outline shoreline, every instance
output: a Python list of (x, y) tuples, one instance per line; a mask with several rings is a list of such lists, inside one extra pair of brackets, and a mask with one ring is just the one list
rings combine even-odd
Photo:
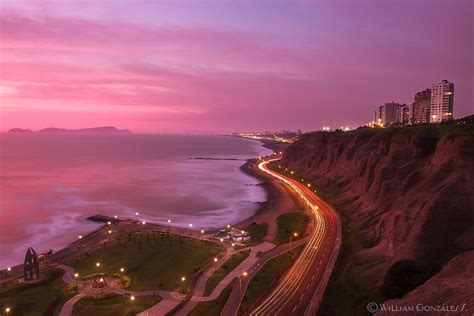
[[(254, 213), (250, 216), (241, 220), (232, 226), (236, 227), (248, 226), (253, 222), (259, 221), (262, 216), (264, 216), (271, 203), (275, 201), (279, 197), (278, 190), (274, 185), (271, 180), (263, 175), (252, 167), (255, 162), (256, 158), (247, 159), (245, 163), (239, 167), (239, 171), (261, 182), (256, 185), (262, 187), (265, 193), (265, 201), (259, 202)], [(113, 224), (125, 222), (134, 222), (135, 220), (128, 218), (117, 219), (100, 214), (95, 214), (87, 217), (86, 222), (98, 224), (96, 228), (84, 233), (82, 236), (83, 239), (90, 238), (107, 230), (107, 221), (111, 221)], [(194, 230), (183, 227), (168, 225), (161, 223), (156, 223), (150, 222), (146, 224), (152, 225), (161, 229), (180, 234), (193, 234)], [(67, 252), (79, 242), (75, 240), (59, 249), (55, 250), (53, 256), (62, 253)], [(275, 142), (266, 142), (258, 140), (258, 142), (263, 144), (262, 146), (269, 149), (274, 150), (281, 147)], [(16, 274), (17, 270), (23, 270), (23, 263), (19, 262), (10, 266), (12, 270), (8, 275), (13, 278), (12, 274)], [(7, 273), (5, 266), (0, 272), (0, 279), (2, 283), (4, 278)], [(205, 231), (208, 233), (216, 232), (220, 228), (216, 228)]]

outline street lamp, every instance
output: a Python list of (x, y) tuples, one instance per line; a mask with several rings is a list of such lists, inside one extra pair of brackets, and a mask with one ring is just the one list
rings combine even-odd
[(142, 225), (145, 225), (147, 223), (144, 221), (142, 221)]
[(11, 267), (8, 267), (7, 270), (8, 281), (10, 281), (10, 276), (9, 272), (11, 272)]
[(132, 310), (132, 315), (133, 313), (134, 310), (133, 309), (133, 301), (135, 300), (135, 296), (131, 296), (130, 298)]
[(294, 238), (298, 237), (298, 233), (296, 232), (295, 232), (291, 235), (290, 236), (290, 246), (291, 248), (292, 237), (296, 237)]
[(111, 234), (112, 232), (112, 230), (108, 230), (108, 233)]
[(240, 293), (242, 296), (242, 279), (243, 277), (247, 277), (248, 273), (245, 271), (241, 274), (243, 275), (239, 278), (240, 288)]
[(230, 225), (227, 225), (228, 230), (230, 227)]
[(107, 224), (110, 225), (112, 224), (111, 221), (108, 221)]
[(78, 281), (79, 273), (75, 273), (74, 276), (76, 285), (76, 289), (78, 285)]
[(235, 245), (235, 243), (234, 243), (231, 244), (233, 248)]
[[(96, 265), (97, 268), (99, 268), (100, 268), (101, 265), (100, 262), (97, 262)], [(97, 272), (97, 278), (99, 275), (99, 269), (98, 269)]]
[(124, 273), (124, 268), (122, 268), (124, 267), (120, 268), (120, 272), (123, 273)]
[(192, 228), (193, 226), (192, 222), (191, 224), (190, 222), (189, 227)]
[(6, 315), (8, 316), (11, 310), (10, 307), (6, 307), (8, 308), (5, 308)]
[(181, 277), (181, 281), (183, 282), (187, 279), (184, 277), (185, 276)]
[(214, 262), (217, 262), (218, 260), (218, 258), (216, 256), (214, 259)]

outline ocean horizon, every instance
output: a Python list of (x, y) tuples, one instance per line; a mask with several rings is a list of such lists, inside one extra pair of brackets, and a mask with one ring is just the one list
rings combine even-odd
[[(170, 219), (173, 226), (187, 227), (192, 222), (194, 229), (214, 229), (239, 222), (253, 215), (260, 205), (266, 198), (264, 190), (258, 186), (258, 180), (244, 173), (240, 169), (247, 159), (270, 153), (260, 142), (228, 136), (164, 135), (142, 134), (120, 135), (54, 135), (28, 134), (1, 134), (0, 187), (0, 266), (11, 266), (22, 263), (26, 249), (32, 246), (39, 254), (51, 248), (56, 252), (81, 236), (96, 229), (101, 225), (87, 220), (88, 216), (98, 214), (165, 224)], [(214, 158), (209, 160), (196, 158)]]

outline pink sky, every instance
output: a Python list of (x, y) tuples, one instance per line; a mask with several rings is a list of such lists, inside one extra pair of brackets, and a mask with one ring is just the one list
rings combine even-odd
[(1, 5), (0, 88), (0, 132), (15, 127), (38, 129), (48, 127), (78, 128), (105, 125), (112, 125), (138, 132), (169, 132), (218, 133), (290, 129), (315, 130), (325, 126), (358, 126), (373, 118), (374, 107), (389, 101), (410, 103), (415, 93), (445, 78), (455, 83), (455, 117), (461, 117), (473, 113), (473, 2), (468, 0), (360, 1), (334, 1), (330, 2), (290, 1), (153, 1), (25, 1), (2, 0)]

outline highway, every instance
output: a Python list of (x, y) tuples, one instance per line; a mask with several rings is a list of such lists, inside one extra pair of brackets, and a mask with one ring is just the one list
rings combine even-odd
[(314, 228), (301, 254), (287, 273), (269, 294), (250, 311), (250, 315), (315, 315), (332, 271), (339, 251), (341, 239), (340, 217), (306, 185), (296, 180), (271, 170), (268, 166), (269, 162), (279, 159), (273, 159), (259, 163), (259, 169), (268, 174), (284, 182), (292, 192), (305, 202), (314, 214)]

